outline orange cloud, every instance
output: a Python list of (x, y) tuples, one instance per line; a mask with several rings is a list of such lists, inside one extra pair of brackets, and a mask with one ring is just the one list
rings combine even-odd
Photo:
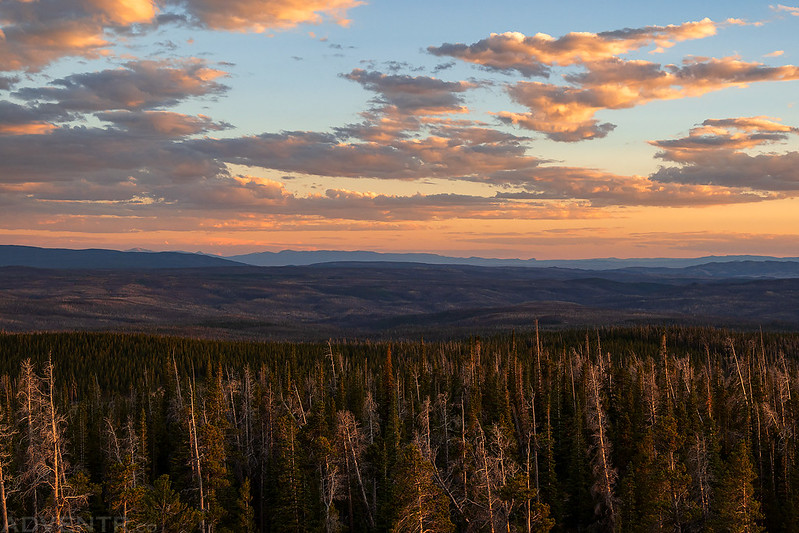
[(553, 67), (580, 66), (582, 71), (563, 73), (564, 83), (518, 82), (508, 86), (508, 93), (514, 101), (528, 108), (527, 112), (500, 112), (494, 114), (503, 122), (543, 133), (553, 140), (571, 142), (604, 137), (615, 128), (611, 123), (601, 123), (594, 117), (599, 110), (631, 108), (655, 100), (665, 100), (699, 96), (729, 87), (742, 87), (758, 81), (783, 81), (799, 79), (799, 67), (789, 65), (770, 67), (762, 63), (744, 61), (737, 57), (714, 58), (686, 57), (681, 65), (660, 65), (649, 61), (620, 59), (622, 55), (652, 44), (658, 52), (681, 41), (705, 38), (716, 34), (721, 26), (747, 24), (736, 18), (720, 23), (704, 19), (679, 25), (653, 26), (598, 33), (570, 33), (558, 39), (542, 33), (530, 36), (512, 32), (496, 34), (471, 45), (451, 44), (428, 48), (429, 52), (441, 56), (450, 56), (494, 70), (517, 71), (525, 76), (549, 76)]
[(362, 3), (358, 0), (35, 0), (3, 0), (0, 5), (0, 71), (19, 71), (36, 72), (55, 60), (67, 56), (96, 57), (108, 51), (115, 33), (127, 31), (135, 24), (143, 31), (171, 21), (217, 30), (262, 32), (272, 29), (287, 29), (303, 23), (318, 24), (327, 19), (346, 26), (346, 11)]
[(181, 137), (209, 131), (226, 129), (229, 125), (222, 123), (215, 123), (209, 117), (202, 115), (195, 116), (165, 111), (113, 111), (115, 112), (98, 113), (98, 118), (115, 124), (135, 133), (147, 135), (156, 135), (168, 137)]
[(666, 100), (697, 96), (730, 87), (742, 87), (754, 82), (799, 80), (799, 67), (791, 65), (772, 67), (756, 62), (746, 62), (734, 57), (720, 58), (693, 58), (685, 61), (682, 66), (670, 65), (664, 66), (644, 61), (610, 60), (589, 65), (586, 72), (563, 76), (574, 87), (523, 81), (510, 86), (508, 91), (512, 99), (530, 109), (527, 113), (500, 112), (496, 115), (503, 121), (544, 133), (553, 140), (572, 141), (603, 137), (614, 128), (611, 124), (601, 124), (593, 118), (598, 110), (631, 108), (655, 100)]
[(603, 61), (654, 44), (660, 49), (671, 47), (677, 42), (708, 37), (716, 34), (719, 27), (731, 24), (742, 24), (742, 22), (731, 19), (724, 23), (718, 23), (706, 18), (700, 21), (683, 23), (679, 25), (655, 26), (598, 33), (573, 32), (557, 39), (542, 32), (529, 37), (517, 32), (493, 33), (487, 38), (471, 45), (447, 43), (439, 47), (429, 47), (427, 51), (438, 56), (449, 56), (496, 70), (515, 70), (526, 76), (548, 75), (550, 66), (566, 66)]
[(701, 127), (693, 128), (685, 138), (649, 142), (662, 150), (656, 155), (662, 160), (679, 164), (677, 166), (663, 167), (651, 176), (652, 180), (662, 183), (674, 183), (708, 185), (736, 188), (748, 188), (752, 190), (796, 194), (799, 190), (799, 152), (750, 154), (742, 151), (756, 146), (787, 140), (790, 134), (799, 134), (799, 128), (787, 126), (766, 117), (745, 117), (729, 119), (711, 119), (704, 122)]
[(154, 0), (90, 0), (86, 2), (87, 6), (86, 13), (97, 12), (102, 18), (104, 23), (108, 25), (114, 25), (125, 26), (136, 23), (145, 23), (149, 22), (156, 16), (158, 9)]
[(690, 129), (689, 136), (680, 139), (649, 141), (650, 144), (663, 150), (658, 155), (660, 159), (676, 162), (684, 163), (695, 160), (710, 152), (716, 153), (742, 150), (764, 144), (787, 140), (789, 133), (798, 133), (799, 129), (788, 126), (768, 117), (740, 117), (725, 119), (709, 119), (704, 121), (701, 126)]
[(31, 123), (27, 124), (0, 124), (0, 135), (39, 135), (46, 134), (54, 130), (57, 126), (47, 123)]
[(0, 71), (24, 71), (35, 72), (58, 58), (71, 55), (89, 57), (97, 57), (102, 49), (110, 44), (103, 35), (102, 27), (96, 23), (86, 24), (68, 19), (47, 24), (27, 24), (4, 28), (4, 38), (0, 39)]
[(291, 28), (304, 23), (318, 24), (327, 18), (340, 25), (346, 25), (350, 22), (346, 17), (346, 11), (364, 3), (359, 0), (189, 0), (180, 4), (184, 7), (187, 13), (201, 25), (213, 29), (262, 32), (272, 29), (282, 29)]

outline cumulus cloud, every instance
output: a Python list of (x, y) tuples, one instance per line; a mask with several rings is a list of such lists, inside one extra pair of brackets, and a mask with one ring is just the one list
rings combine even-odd
[(706, 18), (700, 21), (664, 26), (649, 26), (642, 28), (629, 28), (601, 33), (573, 32), (557, 39), (542, 32), (529, 37), (519, 32), (493, 33), (487, 38), (470, 45), (446, 43), (438, 47), (429, 47), (428, 51), (434, 55), (452, 57), (498, 71), (516, 71), (527, 77), (538, 76), (549, 76), (551, 66), (566, 66), (603, 61), (651, 45), (661, 48), (671, 47), (677, 42), (716, 35), (718, 27), (740, 22), (730, 20), (721, 24)]
[(6, 76), (0, 75), (0, 90), (9, 90), (16, 84), (20, 81), (20, 78), (16, 76)]
[(195, 116), (165, 111), (114, 111), (99, 113), (95, 115), (100, 119), (114, 124), (138, 135), (171, 137), (179, 138), (205, 132), (222, 130), (232, 127), (228, 124), (215, 122), (209, 117), (202, 115)]
[(389, 75), (374, 71), (367, 71), (360, 69), (355, 69), (344, 77), (357, 82), (369, 90), (379, 94), (377, 102), (381, 104), (395, 107), (398, 111), (417, 115), (460, 112), (467, 111), (462, 105), (463, 101), (460, 94), (475, 87), (475, 84), (463, 81), (449, 82), (427, 76)]
[(51, 106), (41, 106), (35, 107), (23, 106), (12, 102), (0, 100), (0, 135), (12, 135), (41, 134), (50, 131), (56, 127), (52, 121), (63, 118), (63, 114), (58, 110)]
[(787, 140), (790, 135), (799, 134), (799, 129), (785, 125), (767, 117), (743, 117), (739, 118), (706, 120), (700, 127), (693, 128), (687, 137), (671, 140), (651, 141), (652, 145), (662, 149), (656, 156), (665, 161), (674, 163), (678, 166), (662, 167), (651, 176), (653, 180), (662, 183), (675, 183), (747, 188), (757, 191), (781, 192), (795, 194), (799, 189), (799, 152), (792, 151), (783, 153), (751, 153), (744, 150), (759, 146)]
[(680, 65), (671, 64), (663, 65), (651, 61), (623, 59), (624, 55), (651, 45), (655, 53), (683, 41), (714, 36), (723, 26), (747, 24), (737, 19), (716, 22), (707, 19), (675, 25), (629, 28), (599, 33), (573, 32), (557, 38), (541, 33), (531, 36), (515, 32), (496, 34), (470, 45), (447, 43), (427, 50), (434, 55), (452, 57), (492, 70), (519, 73), (526, 77), (540, 76), (547, 77), (558, 68), (575, 67), (558, 72), (563, 80), (556, 83), (524, 81), (508, 84), (507, 91), (512, 100), (529, 109), (525, 112), (502, 111), (495, 114), (503, 122), (541, 133), (555, 141), (572, 142), (605, 137), (614, 129), (614, 125), (594, 118), (600, 110), (631, 108), (651, 101), (695, 97), (730, 87), (742, 87), (754, 82), (799, 80), (799, 67), (788, 65), (772, 67), (758, 62), (747, 62), (738, 57), (710, 58), (687, 56)]
[(167, 0), (167, 5), (180, 7), (185, 10), (191, 21), (200, 26), (218, 30), (263, 32), (274, 29), (284, 29), (307, 23), (319, 24), (328, 19), (337, 24), (346, 25), (350, 22), (347, 18), (347, 11), (364, 3), (359, 0), (181, 0)]
[(0, 71), (18, 71), (37, 72), (53, 61), (68, 56), (97, 57), (108, 52), (114, 41), (114, 34), (130, 33), (135, 26), (143, 30), (165, 24), (176, 23), (217, 30), (262, 32), (274, 29), (287, 29), (304, 23), (317, 24), (327, 20), (346, 25), (348, 21), (346, 14), (348, 10), (363, 3), (357, 0), (34, 0), (2, 0), (0, 7)]
[(166, 106), (172, 106), (191, 97), (220, 94), (228, 88), (216, 80), (226, 75), (224, 71), (210, 67), (203, 61), (195, 58), (177, 61), (132, 61), (125, 64), (125, 68), (112, 69), (89, 73), (74, 74), (54, 81), (47, 87), (25, 87), (12, 94), (18, 98), (29, 101), (55, 101), (62, 109), (72, 111), (98, 111), (120, 109), (149, 109)]
[(22, 135), (0, 136), (0, 174), (2, 183), (29, 183), (63, 181), (73, 183), (77, 190), (89, 183), (116, 184), (133, 181), (140, 184), (173, 181), (187, 182), (203, 176), (213, 176), (227, 174), (222, 164), (182, 143), (149, 136), (137, 135), (118, 129), (61, 126), (44, 135)]
[(388, 142), (342, 142), (337, 135), (312, 132), (288, 132), (230, 139), (205, 139), (192, 142), (192, 147), (230, 163), (259, 166), (277, 170), (323, 176), (363, 177), (387, 179), (414, 180), (429, 178), (462, 179), (466, 178), (490, 181), (493, 173), (510, 169), (520, 170), (533, 168), (539, 164), (539, 160), (526, 154), (526, 148), (521, 142), (521, 138), (478, 128), (464, 135), (464, 128), (453, 128), (440, 124), (433, 133), (423, 138), (396, 138)]
[(771, 67), (758, 62), (747, 62), (735, 57), (721, 58), (689, 58), (681, 65), (661, 65), (647, 61), (614, 59), (590, 65), (586, 71), (563, 76), (571, 85), (566, 86), (546, 83), (522, 81), (508, 87), (508, 92), (512, 99), (531, 110), (523, 113), (501, 112), (497, 114), (501, 120), (543, 133), (557, 141), (576, 141), (603, 137), (613, 130), (613, 124), (599, 122), (593, 117), (599, 110), (631, 108), (655, 100), (666, 100), (699, 96), (729, 87), (742, 87), (754, 82), (773, 81), (786, 81), (799, 79), (799, 67), (791, 65)]
[(754, 192), (745, 187), (717, 187), (710, 184), (672, 184), (644, 177), (624, 176), (586, 168), (554, 166), (526, 154), (526, 148), (520, 138), (486, 128), (469, 128), (447, 125), (440, 125), (431, 131), (437, 133), (422, 139), (396, 140), (388, 145), (376, 143), (342, 143), (334, 136), (308, 132), (288, 132), (235, 139), (199, 140), (191, 143), (197, 150), (227, 162), (291, 172), (336, 177), (420, 180), (434, 178), (490, 184), (508, 191), (496, 194), (496, 199), (534, 202), (577, 201), (587, 206), (600, 207), (617, 205), (666, 206), (708, 205), (761, 201), (781, 196), (776, 193)]
[(4, 0), (0, 5), (0, 36), (0, 70), (10, 71), (19, 70), (35, 72), (56, 59), (69, 55), (89, 57), (97, 56), (111, 44), (105, 31), (118, 29), (135, 24), (150, 22), (156, 14), (158, 8), (153, 0)]

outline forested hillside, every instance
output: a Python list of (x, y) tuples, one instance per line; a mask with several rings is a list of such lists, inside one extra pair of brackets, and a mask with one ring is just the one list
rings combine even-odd
[(232, 343), (99, 333), (0, 335), (0, 519), (21, 531), (37, 520), (43, 531), (92, 525), (96, 530), (185, 532), (322, 531), (571, 531), (576, 530), (789, 531), (799, 524), (799, 461), (796, 430), (799, 419), (799, 335), (642, 327), (499, 336), (437, 343), (356, 341), (327, 344)]

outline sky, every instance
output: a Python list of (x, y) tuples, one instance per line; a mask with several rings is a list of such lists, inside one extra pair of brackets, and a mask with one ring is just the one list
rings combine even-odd
[(675, 257), (739, 254), (799, 257), (799, 5), (737, 0), (700, 2), (540, 1), (220, 0), (0, 0), (0, 244), (77, 248), (180, 250), (228, 255), (279, 250), (364, 250), (510, 258)]

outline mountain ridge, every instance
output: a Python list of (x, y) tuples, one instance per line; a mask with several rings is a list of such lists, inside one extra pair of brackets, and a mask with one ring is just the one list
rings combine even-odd
[(457, 257), (426, 253), (387, 253), (361, 250), (353, 251), (322, 250), (312, 251), (283, 250), (279, 252), (260, 252), (228, 256), (223, 257), (231, 260), (255, 266), (304, 266), (323, 263), (356, 262), (383, 262), (437, 264), (451, 264), (481, 266), (511, 266), (544, 268), (549, 267), (575, 268), (589, 270), (611, 270), (625, 268), (674, 268), (693, 267), (710, 263), (721, 263), (747, 261), (799, 262), (799, 257), (781, 257), (752, 255), (733, 255), (721, 256), (715, 255), (692, 258), (608, 258), (548, 260), (530, 259), (508, 259), (476, 257)]
[(122, 251), (103, 249), (87, 249), (77, 250), (62, 248), (45, 248), (16, 245), (0, 245), (0, 267), (11, 267), (16, 266), (52, 269), (138, 269), (201, 268), (243, 265), (225, 258), (175, 251), (161, 252), (139, 251)]
[(362, 266), (396, 264), (421, 265), (529, 268), (543, 269), (558, 268), (603, 272), (625, 272), (670, 277), (765, 277), (776, 278), (799, 277), (799, 258), (749, 255), (707, 256), (692, 258), (611, 258), (549, 260), (529, 259), (508, 259), (477, 257), (457, 257), (428, 253), (388, 253), (358, 250), (354, 251), (323, 250), (313, 251), (284, 250), (279, 252), (261, 252), (228, 256), (213, 255), (200, 252), (170, 251), (159, 252), (140, 249), (132, 249), (124, 251), (94, 248), (85, 249), (45, 248), (17, 245), (0, 245), (0, 267), (14, 266), (56, 269), (149, 269), (225, 267), (277, 267), (349, 264)]

